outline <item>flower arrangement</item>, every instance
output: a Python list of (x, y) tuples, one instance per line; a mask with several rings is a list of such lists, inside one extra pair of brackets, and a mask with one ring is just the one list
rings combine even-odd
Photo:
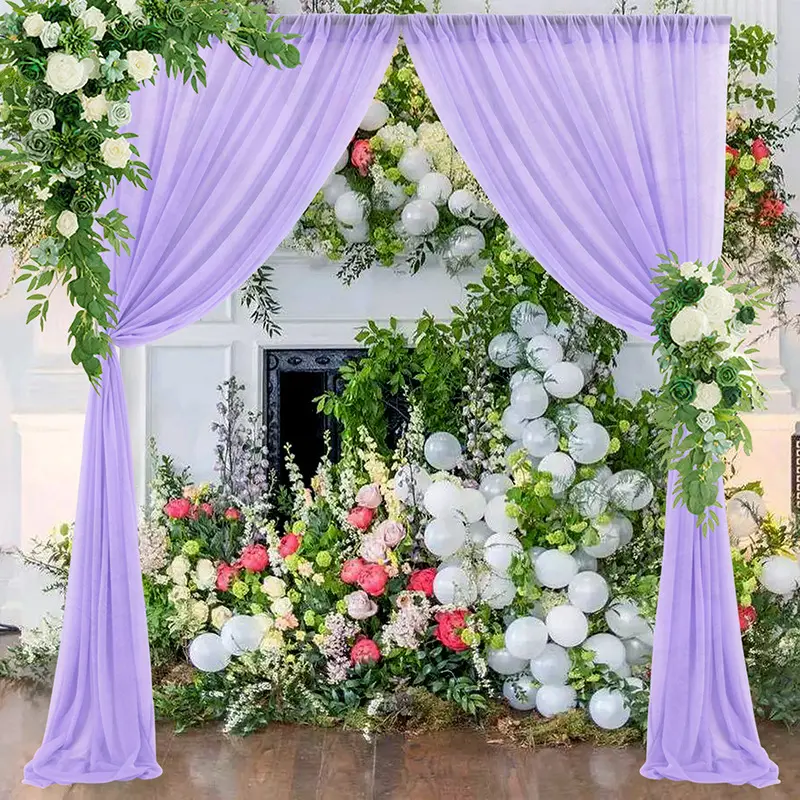
[(93, 383), (100, 378), (102, 357), (108, 354), (116, 309), (111, 292), (109, 272), (102, 255), (110, 245), (118, 253), (132, 235), (117, 209), (98, 216), (100, 205), (118, 183), (126, 179), (143, 188), (150, 175), (133, 142), (130, 95), (146, 82), (155, 81), (160, 57), (168, 75), (179, 75), (195, 89), (205, 82), (205, 66), (198, 50), (210, 46), (213, 37), (226, 43), (242, 58), (251, 53), (274, 67), (298, 65), (299, 53), (289, 41), (293, 35), (278, 31), (261, 5), (225, 0), (115, 0), (73, 0), (68, 3), (25, 0), (4, 16), (0, 25), (0, 92), (3, 100), (0, 115), (0, 137), (6, 144), (0, 152), (0, 200), (12, 211), (7, 230), (17, 250), (19, 281), (25, 281), (32, 304), (27, 320), (46, 323), (50, 293), (60, 284), (78, 311), (69, 330), (73, 362), (81, 365)]
[(695, 514), (704, 532), (714, 527), (718, 520), (718, 481), (725, 472), (724, 455), (741, 446), (748, 453), (751, 447), (749, 433), (739, 414), (763, 406), (763, 392), (754, 374), (753, 350), (745, 348), (744, 340), (760, 309), (767, 305), (764, 290), (746, 283), (731, 283), (737, 275), (727, 276), (723, 263), (681, 262), (673, 252), (657, 267), (654, 283), (662, 290), (653, 305), (653, 322), (657, 343), (653, 346), (666, 381), (657, 401), (656, 420), (661, 429), (656, 445), (664, 454), (669, 468), (677, 470), (676, 498)]

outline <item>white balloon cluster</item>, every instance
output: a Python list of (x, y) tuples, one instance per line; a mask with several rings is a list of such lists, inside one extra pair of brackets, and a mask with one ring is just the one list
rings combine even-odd
[(209, 632), (201, 634), (192, 641), (189, 647), (189, 660), (199, 670), (206, 672), (217, 672), (225, 669), (233, 656), (238, 656), (257, 649), (263, 638), (266, 629), (265, 620), (256, 616), (238, 615), (229, 619), (222, 627), (219, 634)]

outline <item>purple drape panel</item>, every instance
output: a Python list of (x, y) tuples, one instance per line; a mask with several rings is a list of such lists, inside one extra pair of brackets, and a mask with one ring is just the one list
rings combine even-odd
[[(120, 312), (113, 342), (121, 347), (145, 344), (198, 319), (242, 284), (289, 232), (333, 168), (374, 96), (397, 41), (393, 17), (309, 16), (285, 19), (283, 30), (300, 33), (301, 67), (285, 71), (240, 62), (225, 46), (216, 46), (208, 57), (208, 87), (196, 94), (179, 81), (160, 76), (158, 83), (139, 92), (133, 99), (133, 118), (140, 151), (154, 177), (147, 193), (126, 184), (108, 204), (125, 212), (135, 238), (131, 256), (109, 258)], [(157, 777), (155, 734), (148, 642), (137, 545), (137, 519), (124, 391), (117, 354), (106, 360), (100, 392), (89, 396), (75, 538), (55, 684), (43, 744), (25, 770), (25, 782), (38, 786)]]
[[(453, 142), (502, 216), (523, 244), (557, 280), (591, 310), (631, 334), (650, 338), (651, 303), (656, 292), (650, 278), (657, 254), (675, 251), (681, 259), (713, 261), (722, 251), (725, 117), (729, 19), (697, 16), (513, 17), (443, 15), (405, 19), (404, 36), (421, 79)], [(669, 483), (665, 545), (654, 645), (647, 762), (642, 771), (646, 777), (766, 785), (777, 781), (777, 769), (760, 746), (751, 703), (739, 631), (726, 522), (704, 538), (685, 508), (673, 508), (673, 476)]]

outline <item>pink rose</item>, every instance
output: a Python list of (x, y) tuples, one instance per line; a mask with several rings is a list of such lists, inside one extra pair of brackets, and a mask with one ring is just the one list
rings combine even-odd
[(183, 519), (190, 516), (192, 509), (192, 504), (187, 498), (175, 498), (166, 503), (163, 510), (166, 515), (173, 519)]
[(237, 563), (241, 566), (253, 572), (262, 572), (269, 564), (269, 557), (268, 552), (265, 546), (260, 544), (251, 544), (244, 548)]
[(412, 573), (409, 578), (408, 587), (408, 591), (417, 591), (422, 592), (428, 597), (433, 596), (433, 585), (437, 572), (436, 568), (428, 568), (426, 569), (418, 570)]
[(290, 555), (294, 554), (299, 549), (302, 539), (293, 533), (288, 533), (280, 539), (278, 550), (280, 555), (284, 559)]
[(395, 547), (404, 539), (406, 534), (404, 526), (400, 523), (393, 520), (385, 520), (378, 525), (375, 532), (377, 535), (381, 536), (387, 547)]
[(367, 563), (361, 558), (356, 558), (345, 561), (342, 566), (340, 577), (343, 582), (350, 585), (357, 583), (360, 575)]
[(363, 531), (369, 528), (375, 514), (374, 509), (361, 506), (357, 506), (351, 510), (347, 518), (347, 522), (356, 528)]
[(387, 552), (387, 547), (382, 537), (375, 532), (364, 536), (361, 541), (359, 554), (365, 561), (373, 563), (380, 563), (386, 558)]
[(224, 513), (225, 519), (231, 521), (235, 521), (240, 520), (241, 514), (239, 510), (233, 507), (229, 507)]
[(456, 652), (460, 652), (468, 649), (468, 645), (464, 643), (460, 633), (466, 628), (466, 618), (470, 612), (466, 609), (457, 609), (449, 612), (439, 612), (435, 616), (438, 625), (434, 635), (444, 646)]
[(751, 149), (751, 154), (757, 162), (770, 156), (771, 152), (769, 148), (761, 138), (757, 138), (752, 142)]
[(370, 165), (374, 162), (374, 157), (369, 140), (361, 139), (353, 143), (351, 154), (351, 163), (359, 172), (364, 177), (368, 175)]
[(388, 576), (383, 566), (376, 564), (365, 564), (358, 577), (357, 584), (369, 594), (374, 597), (382, 595), (384, 593), (388, 580)]
[(361, 486), (356, 496), (356, 505), (375, 510), (382, 502), (382, 496), (379, 487), (374, 484)]
[(237, 566), (223, 562), (218, 565), (217, 572), (216, 589), (220, 591), (228, 591), (233, 580), (237, 577), (239, 570)]
[(376, 614), (378, 610), (377, 604), (362, 590), (357, 590), (346, 596), (345, 599), (348, 615), (355, 620), (364, 620)]
[(377, 644), (371, 639), (364, 637), (360, 637), (356, 641), (351, 650), (351, 660), (353, 664), (365, 664), (377, 662), (380, 658), (381, 654)]

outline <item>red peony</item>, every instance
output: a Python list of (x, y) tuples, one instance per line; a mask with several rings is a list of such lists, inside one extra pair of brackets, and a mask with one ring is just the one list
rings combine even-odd
[(357, 583), (366, 563), (363, 558), (354, 558), (344, 562), (341, 570), (340, 577), (343, 582), (350, 585)]
[(409, 591), (417, 591), (422, 592), (428, 597), (433, 596), (433, 585), (437, 572), (436, 568), (429, 568), (420, 570), (411, 573), (407, 587)]
[(205, 515), (209, 517), (213, 516), (214, 510), (212, 504), (205, 502), (207, 503), (201, 503), (199, 507), (201, 511), (205, 513)]
[(267, 549), (263, 544), (252, 544), (247, 546), (243, 549), (240, 557), (237, 562), (240, 566), (253, 572), (262, 572), (269, 564), (269, 557)]
[(361, 637), (356, 640), (351, 650), (351, 660), (353, 664), (361, 664), (376, 663), (382, 655), (378, 646), (372, 639)]
[(757, 612), (753, 606), (744, 606), (738, 605), (738, 611), (740, 628), (741, 632), (747, 631), (755, 622), (757, 618)]
[(360, 175), (364, 176), (368, 175), (370, 165), (374, 162), (374, 157), (369, 140), (363, 139), (354, 141), (351, 152), (351, 165), (358, 169)]
[(735, 161), (739, 155), (739, 151), (731, 146), (726, 144), (726, 156), (730, 156), (731, 159)]
[(454, 651), (459, 652), (468, 649), (468, 645), (464, 643), (461, 637), (461, 632), (466, 628), (466, 618), (469, 613), (468, 609), (458, 609), (448, 612), (439, 612), (434, 616), (438, 624), (434, 636), (446, 647)]
[(233, 507), (230, 507), (225, 510), (224, 515), (225, 519), (232, 521), (238, 521), (241, 517), (241, 512), (237, 509)]
[(770, 156), (771, 152), (769, 148), (761, 138), (757, 138), (752, 142), (751, 149), (751, 153), (757, 162)]
[(765, 227), (771, 226), (777, 219), (781, 217), (785, 210), (785, 203), (777, 197), (772, 192), (768, 192), (762, 198), (760, 202), (758, 214), (758, 220), (759, 224)]
[(375, 514), (374, 509), (360, 506), (355, 506), (348, 515), (347, 522), (356, 528), (362, 531), (367, 530), (372, 522)]
[(281, 557), (286, 558), (294, 553), (299, 549), (302, 539), (293, 533), (288, 533), (280, 539), (278, 550)]
[(183, 519), (189, 517), (192, 511), (192, 504), (187, 498), (175, 498), (166, 503), (163, 510), (166, 515), (173, 519)]
[(237, 566), (222, 562), (218, 566), (217, 571), (216, 588), (220, 591), (228, 591), (233, 580), (237, 577), (239, 570)]
[(388, 579), (388, 575), (384, 567), (378, 564), (365, 564), (358, 576), (357, 583), (368, 594), (374, 597), (382, 595), (384, 593)]

